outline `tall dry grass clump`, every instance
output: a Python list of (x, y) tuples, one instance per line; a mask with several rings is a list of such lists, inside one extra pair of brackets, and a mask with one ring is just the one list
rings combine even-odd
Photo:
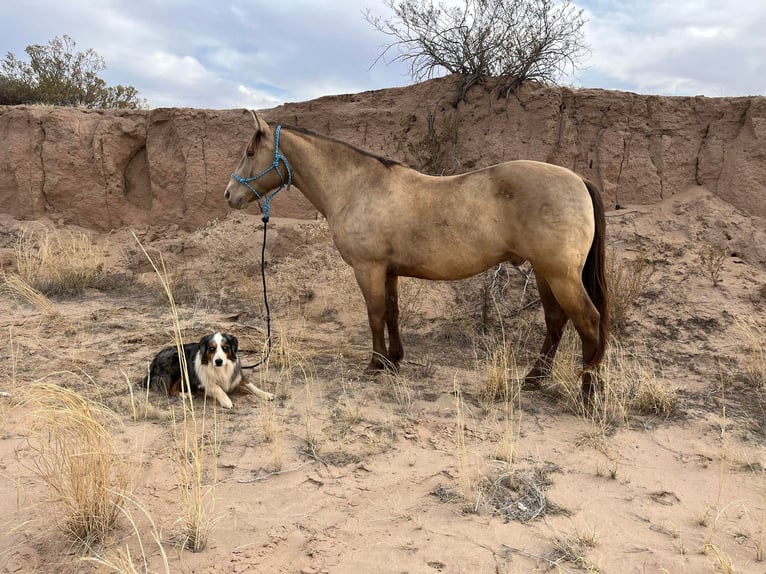
[[(210, 533), (216, 521), (211, 517), (215, 502), (214, 493), (217, 480), (217, 454), (220, 450), (215, 401), (211, 401), (214, 418), (212, 432), (208, 432), (206, 413), (207, 399), (200, 413), (196, 408), (194, 398), (186, 393), (181, 393), (182, 403), (179, 415), (173, 407), (171, 413), (176, 469), (183, 502), (183, 513), (178, 522), (182, 525), (179, 533), (180, 545), (194, 552), (199, 552), (206, 548)], [(175, 301), (169, 274), (161, 255), (157, 262), (150, 256), (134, 233), (134, 238), (157, 275), (168, 300), (175, 342), (185, 387), (189, 388), (186, 360), (183, 350), (183, 336), (179, 314)]]
[(104, 542), (115, 526), (122, 509), (129, 483), (129, 466), (116, 450), (107, 427), (118, 421), (111, 411), (72, 391), (53, 384), (39, 383), (31, 386), (25, 393), (20, 409), (28, 412), (31, 422), (26, 441), (32, 453), (32, 469), (47, 485), (57, 526), (86, 547), (91, 548)]
[(75, 295), (82, 292), (85, 288), (93, 285), (103, 272), (104, 255), (94, 246), (91, 235), (81, 232), (54, 230), (41, 229), (23, 231), (17, 238), (14, 248), (17, 270), (20, 278), (35, 290), (49, 296)]

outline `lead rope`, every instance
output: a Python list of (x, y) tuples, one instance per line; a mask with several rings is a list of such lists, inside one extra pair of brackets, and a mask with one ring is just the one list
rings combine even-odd
[(263, 230), (263, 235), (261, 259), (261, 272), (264, 304), (266, 315), (266, 326), (267, 330), (266, 347), (266, 351), (263, 357), (256, 363), (252, 365), (242, 366), (241, 369), (253, 369), (260, 366), (268, 360), (272, 347), (270, 311), (268, 300), (267, 289), (265, 266), (265, 254), (268, 220), (269, 222), (268, 212), (265, 212), (262, 220), (264, 225)]
[[(267, 225), (269, 221), (270, 201), (284, 188), (291, 189), (292, 181), (292, 172), (288, 159), (279, 151), (281, 124), (276, 126), (275, 135), (275, 153), (272, 165), (254, 177), (244, 178), (232, 172), (231, 177), (236, 181), (246, 186), (254, 193), (262, 207), (264, 228), (262, 247), (261, 270), (267, 330), (266, 353), (256, 364), (240, 367), (244, 369), (253, 369), (261, 365), (268, 360), (272, 347), (270, 312), (268, 301), (265, 267), (265, 254), (267, 230)], [(273, 170), (280, 176), (281, 184), (278, 189), (267, 195), (265, 199), (249, 184)], [(280, 162), (284, 164), (287, 174), (287, 182), (280, 168)]]

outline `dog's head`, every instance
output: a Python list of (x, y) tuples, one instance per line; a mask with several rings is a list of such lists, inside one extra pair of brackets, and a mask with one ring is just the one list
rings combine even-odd
[(222, 366), (228, 363), (237, 363), (238, 340), (235, 336), (221, 332), (210, 335), (203, 336), (199, 343), (199, 348), (202, 355), (202, 364), (209, 364), (218, 367)]

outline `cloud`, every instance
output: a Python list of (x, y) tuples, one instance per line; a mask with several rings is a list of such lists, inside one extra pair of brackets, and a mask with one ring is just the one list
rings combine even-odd
[[(4, 50), (23, 56), (24, 47), (66, 34), (75, 39), (78, 50), (93, 49), (106, 60), (107, 70), (101, 75), (109, 84), (133, 85), (151, 106), (232, 107), (270, 107), (286, 101), (301, 101), (325, 95), (404, 85), (411, 81), (403, 62), (372, 64), (388, 39), (363, 20), (365, 6), (381, 16), (389, 13), (380, 0), (337, 0), (330, 2), (315, 0), (223, 0), (215, 3), (198, 0), (105, 0), (101, 2), (37, 0), (33, 3), (11, 2), (4, 4), (0, 30)], [(766, 4), (749, 0), (730, 0), (726, 4), (709, 0), (580, 0), (576, 4), (587, 12), (586, 40), (592, 47), (591, 57), (577, 74), (563, 81), (578, 85), (671, 95), (737, 95), (766, 93), (766, 33)]]
[[(688, 95), (703, 94), (711, 96), (763, 93), (766, 75), (761, 54), (766, 53), (766, 37), (760, 32), (766, 24), (766, 4), (741, 0), (733, 0), (727, 3), (709, 2), (607, 2), (603, 1), (587, 2), (586, 15), (589, 20), (585, 30), (593, 51), (588, 68), (578, 75), (587, 86), (595, 73), (607, 87), (613, 82), (639, 92), (672, 95)], [(743, 68), (750, 71), (746, 74), (741, 73)]]

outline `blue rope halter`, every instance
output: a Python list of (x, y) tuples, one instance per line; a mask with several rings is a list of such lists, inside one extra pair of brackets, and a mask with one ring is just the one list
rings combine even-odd
[[(239, 183), (244, 184), (257, 198), (263, 212), (263, 221), (268, 222), (269, 218), (270, 202), (283, 188), (287, 187), (288, 191), (291, 188), (292, 178), (291, 168), (287, 159), (279, 150), (280, 133), (282, 127), (281, 124), (276, 126), (275, 135), (275, 156), (272, 165), (254, 177), (246, 178), (240, 176), (235, 173), (230, 174), (232, 178)], [(250, 183), (264, 176), (274, 169), (280, 177), (281, 183), (279, 187), (264, 198), (260, 195)], [(287, 174), (287, 182), (280, 167), (280, 162), (284, 164)]]

